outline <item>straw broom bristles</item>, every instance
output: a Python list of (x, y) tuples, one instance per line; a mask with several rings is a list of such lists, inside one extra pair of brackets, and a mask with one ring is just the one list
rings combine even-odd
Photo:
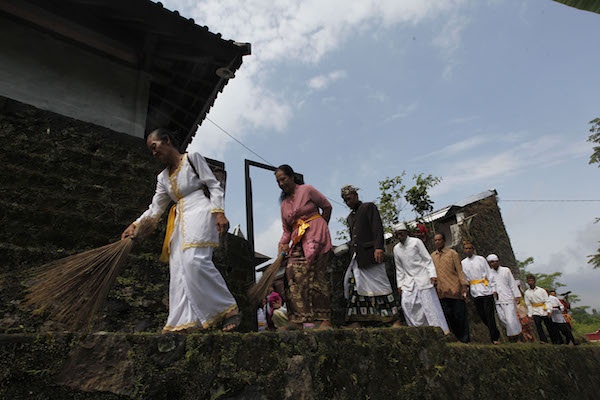
[(53, 261), (40, 267), (35, 270), (37, 283), (30, 287), (25, 299), (25, 304), (35, 308), (35, 313), (47, 312), (51, 320), (65, 324), (66, 328), (72, 330), (89, 329), (98, 310), (102, 307), (109, 291), (112, 286), (135, 242), (144, 239), (156, 228), (157, 220), (150, 218), (145, 218), (136, 226), (135, 235), (105, 246), (61, 259)]
[(281, 266), (284, 260), (288, 253), (282, 252), (277, 258), (263, 273), (259, 281), (252, 286), (248, 291), (248, 297), (252, 304), (260, 304), (263, 298), (265, 298), (269, 294), (269, 290), (273, 283), (276, 277), (277, 273)]

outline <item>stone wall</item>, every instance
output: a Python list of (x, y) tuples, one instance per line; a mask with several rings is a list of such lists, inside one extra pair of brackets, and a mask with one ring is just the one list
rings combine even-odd
[[(60, 330), (58, 326), (20, 306), (34, 269), (49, 261), (105, 245), (119, 239), (123, 229), (143, 212), (151, 201), (156, 183), (156, 175), (163, 167), (150, 157), (143, 140), (114, 132), (110, 130), (4, 99), (0, 104), (0, 138), (2, 142), (0, 178), (0, 284), (0, 332), (15, 333)], [(135, 247), (107, 300), (94, 329), (115, 332), (158, 332), (166, 321), (168, 298), (168, 266), (158, 261), (165, 225), (163, 220), (153, 237)], [(229, 234), (221, 248), (215, 252), (215, 261), (244, 310), (243, 329), (250, 330), (253, 326), (253, 311), (245, 300), (246, 287), (253, 279), (252, 255), (246, 241)]]
[(596, 399), (600, 381), (600, 347), (589, 345), (575, 347), (516, 344), (499, 346), (446, 343), (439, 329), (431, 328), (376, 329), (273, 333), (162, 335), (147, 334), (43, 335), (0, 335), (0, 399), (91, 399), (176, 399), (180, 400), (217, 399), (318, 399), (337, 400), (378, 399)]

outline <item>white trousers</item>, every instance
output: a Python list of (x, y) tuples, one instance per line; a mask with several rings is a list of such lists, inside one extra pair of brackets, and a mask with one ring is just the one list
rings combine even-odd
[(402, 290), (402, 296), (401, 303), (408, 326), (436, 326), (441, 328), (446, 334), (449, 330), (435, 287), (424, 289), (415, 289), (411, 291)]
[(496, 303), (496, 309), (498, 317), (500, 321), (505, 327), (507, 336), (514, 336), (520, 334), (522, 330), (522, 327), (520, 322), (518, 316), (515, 303)]

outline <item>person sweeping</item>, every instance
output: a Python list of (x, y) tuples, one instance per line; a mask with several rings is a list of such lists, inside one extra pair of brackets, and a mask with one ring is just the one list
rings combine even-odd
[(162, 128), (153, 131), (147, 137), (146, 144), (152, 155), (163, 163), (166, 167), (158, 176), (155, 194), (149, 207), (138, 219), (126, 228), (122, 234), (122, 239), (132, 236), (138, 223), (148, 217), (156, 219), (161, 216), (171, 201), (175, 202), (169, 213), (166, 235), (161, 260), (169, 263), (170, 274), (169, 295), (169, 315), (162, 332), (187, 332), (219, 327), (224, 331), (232, 331), (240, 324), (241, 316), (235, 299), (228, 288), (224, 279), (212, 261), (213, 249), (219, 245), (219, 236), (227, 232), (229, 224), (224, 212), (224, 192), (202, 155), (196, 152), (180, 153), (174, 133)]

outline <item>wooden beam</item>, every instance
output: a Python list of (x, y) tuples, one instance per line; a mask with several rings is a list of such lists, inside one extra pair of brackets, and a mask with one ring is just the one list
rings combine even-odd
[(0, 3), (0, 10), (8, 14), (12, 15), (29, 22), (43, 29), (54, 33), (90, 47), (137, 67), (139, 60), (137, 53), (135, 50), (117, 41), (85, 27), (74, 23), (70, 20), (50, 12), (34, 5), (21, 0), (2, 0)]

